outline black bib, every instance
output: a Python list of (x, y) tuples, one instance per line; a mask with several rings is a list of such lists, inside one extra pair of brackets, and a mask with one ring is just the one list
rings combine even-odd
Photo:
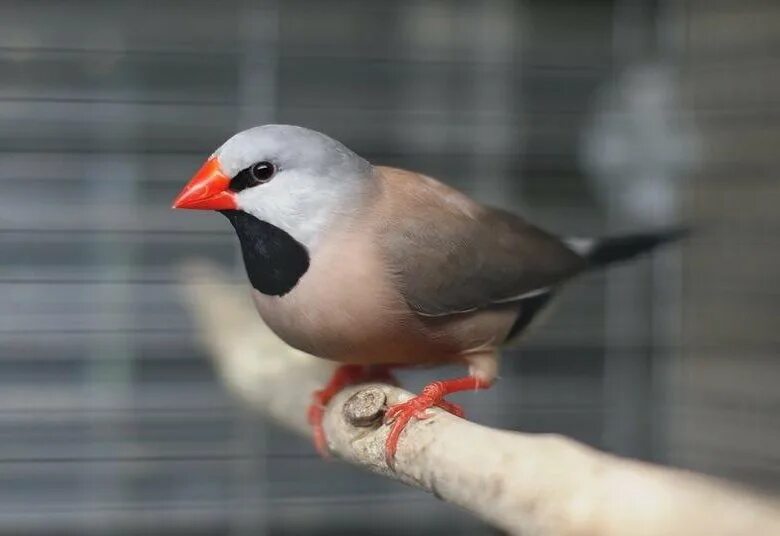
[(309, 268), (309, 254), (304, 246), (283, 230), (240, 210), (219, 211), (226, 216), (235, 229), (240, 242), (246, 271), (253, 288), (266, 295), (282, 296), (294, 288), (299, 280)]

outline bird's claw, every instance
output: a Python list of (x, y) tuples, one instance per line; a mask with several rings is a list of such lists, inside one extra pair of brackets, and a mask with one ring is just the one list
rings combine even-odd
[(323, 400), (323, 392), (319, 390), (313, 393), (312, 397), (312, 401), (308, 409), (307, 416), (308, 422), (312, 429), (314, 446), (321, 457), (325, 459), (330, 459), (330, 454), (322, 422), (324, 417), (325, 407)]
[(460, 418), (465, 418), (465, 412), (460, 405), (441, 399), (436, 405), (436, 406), (441, 408), (450, 413)]
[(308, 422), (312, 428), (313, 440), (316, 449), (321, 456), (326, 459), (330, 458), (330, 451), (323, 425), (323, 421), (326, 407), (332, 398), (347, 385), (370, 381), (379, 381), (397, 385), (398, 383), (391, 371), (391, 366), (384, 366), (366, 367), (358, 365), (342, 365), (335, 370), (333, 376), (325, 387), (312, 393), (312, 400), (309, 406), (307, 414)]
[(408, 411), (407, 406), (412, 408), (414, 418), (421, 420), (430, 418), (435, 415), (427, 410), (433, 406), (438, 407), (458, 417), (463, 418), (465, 413), (461, 406), (443, 399), (438, 401), (426, 395), (420, 395), (405, 402), (393, 405), (386, 412), (384, 418), (384, 423), (389, 424), (396, 420), (398, 414), (403, 412)]
[(395, 456), (401, 434), (411, 419), (423, 420), (431, 418), (435, 414), (427, 410), (435, 406), (439, 407), (450, 413), (462, 418), (465, 414), (460, 406), (443, 399), (437, 399), (429, 395), (421, 394), (406, 401), (393, 405), (386, 411), (384, 419), (385, 424), (390, 424), (391, 428), (387, 438), (385, 447), (386, 463), (390, 468), (394, 468)]

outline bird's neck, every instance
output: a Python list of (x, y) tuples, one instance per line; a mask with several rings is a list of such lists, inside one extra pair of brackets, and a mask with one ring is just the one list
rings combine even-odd
[(244, 262), (248, 277), (253, 288), (264, 294), (274, 296), (282, 296), (292, 290), (309, 268), (309, 253), (307, 248), (283, 230), (240, 210), (226, 210), (221, 212), (232, 224), (239, 238)]

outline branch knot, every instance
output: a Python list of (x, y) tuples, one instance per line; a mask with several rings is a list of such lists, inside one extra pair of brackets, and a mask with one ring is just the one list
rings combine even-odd
[(343, 407), (343, 414), (346, 420), (352, 425), (358, 427), (369, 427), (380, 421), (385, 411), (386, 395), (382, 389), (378, 387), (368, 387), (357, 392), (350, 397), (345, 403)]

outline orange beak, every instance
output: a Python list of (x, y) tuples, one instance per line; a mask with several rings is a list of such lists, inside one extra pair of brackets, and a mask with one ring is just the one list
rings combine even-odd
[(237, 209), (235, 193), (229, 190), (230, 178), (223, 173), (216, 157), (212, 157), (201, 167), (176, 198), (171, 208), (178, 209), (223, 210)]

